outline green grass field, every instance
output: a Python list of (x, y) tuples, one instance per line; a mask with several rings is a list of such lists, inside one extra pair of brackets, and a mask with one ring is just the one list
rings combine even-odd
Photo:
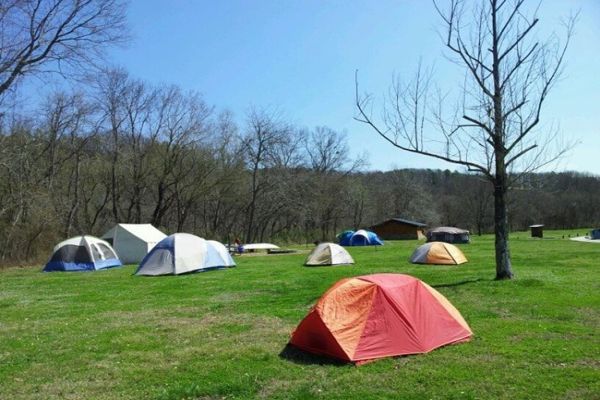
[[(349, 248), (357, 264), (349, 267), (302, 268), (305, 254), (236, 257), (238, 268), (188, 275), (153, 278), (132, 276), (134, 266), (89, 273), (40, 273), (41, 267), (0, 270), (0, 399), (202, 399), (267, 398), (290, 399), (369, 399), (390, 398), (423, 399), (600, 399), (600, 245), (561, 240), (563, 232), (549, 232), (556, 239), (531, 240), (525, 232), (511, 236), (515, 281), (494, 282), (493, 236), (473, 237), (473, 244), (460, 246), (471, 262), (458, 267), (418, 266), (407, 263), (417, 241), (389, 242), (378, 248)], [(293, 329), (323, 292), (341, 277), (391, 271), (413, 275), (435, 287), (459, 309), (476, 335), (471, 342), (437, 349), (429, 354), (386, 359), (357, 367), (307, 355), (280, 356)]]

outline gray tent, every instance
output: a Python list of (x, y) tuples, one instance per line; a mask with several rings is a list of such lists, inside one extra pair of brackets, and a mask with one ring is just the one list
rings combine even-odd
[(427, 242), (435, 242), (458, 243), (470, 243), (469, 231), (462, 229), (454, 227), (438, 227), (427, 231), (426, 237), (427, 235)]
[(135, 274), (152, 276), (163, 275), (175, 275), (192, 272), (234, 267), (235, 263), (230, 255), (224, 245), (216, 241), (204, 239), (191, 234), (183, 233), (176, 233), (161, 240), (148, 254), (140, 264)]

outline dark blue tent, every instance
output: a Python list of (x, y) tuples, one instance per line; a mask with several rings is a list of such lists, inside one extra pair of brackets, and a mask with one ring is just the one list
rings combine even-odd
[(598, 240), (600, 240), (600, 228), (598, 229), (593, 229), (591, 232), (591, 236), (590, 234), (591, 239)]
[(109, 243), (97, 238), (90, 236), (78, 236), (59, 243), (54, 249), (53, 253), (50, 259), (43, 269), (44, 272), (61, 271), (92, 271), (119, 266), (123, 265)]
[(379, 245), (383, 245), (383, 242), (374, 232), (363, 230), (362, 229), (355, 232), (351, 231), (347, 231), (340, 235), (340, 239), (339, 244), (343, 246), (364, 246)]
[(349, 241), (351, 237), (354, 233), (356, 231), (351, 230), (347, 230), (340, 233), (336, 236), (339, 244), (344, 245), (341, 243), (349, 243)]

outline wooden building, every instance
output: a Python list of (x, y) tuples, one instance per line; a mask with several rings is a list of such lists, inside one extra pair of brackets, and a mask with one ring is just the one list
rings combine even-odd
[(408, 220), (400, 218), (392, 218), (370, 227), (369, 229), (378, 235), (381, 239), (388, 240), (413, 240), (425, 238), (424, 229), (427, 225), (423, 223)]

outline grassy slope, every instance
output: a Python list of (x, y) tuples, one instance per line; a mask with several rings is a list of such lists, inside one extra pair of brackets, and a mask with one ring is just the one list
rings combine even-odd
[[(474, 237), (473, 244), (461, 246), (471, 262), (459, 267), (415, 266), (406, 262), (417, 242), (390, 242), (381, 248), (350, 248), (357, 264), (350, 267), (314, 268), (300, 267), (305, 255), (290, 255), (237, 258), (239, 268), (175, 277), (147, 278), (131, 276), (134, 266), (93, 273), (40, 273), (38, 268), (0, 270), (0, 398), (5, 399), (97, 399), (262, 398), (444, 398), (582, 398), (600, 398), (600, 245), (555, 239), (533, 240), (524, 233), (513, 235), (512, 249), (517, 281), (493, 282), (493, 237)], [(289, 334), (319, 296), (334, 282), (343, 277), (380, 272), (394, 272), (415, 275), (440, 290), (462, 313), (477, 336), (469, 343), (442, 348), (426, 355), (381, 360), (359, 367), (332, 364), (317, 358), (301, 355), (291, 360), (278, 356), (289, 338)], [(553, 232), (558, 239), (564, 233)]]

